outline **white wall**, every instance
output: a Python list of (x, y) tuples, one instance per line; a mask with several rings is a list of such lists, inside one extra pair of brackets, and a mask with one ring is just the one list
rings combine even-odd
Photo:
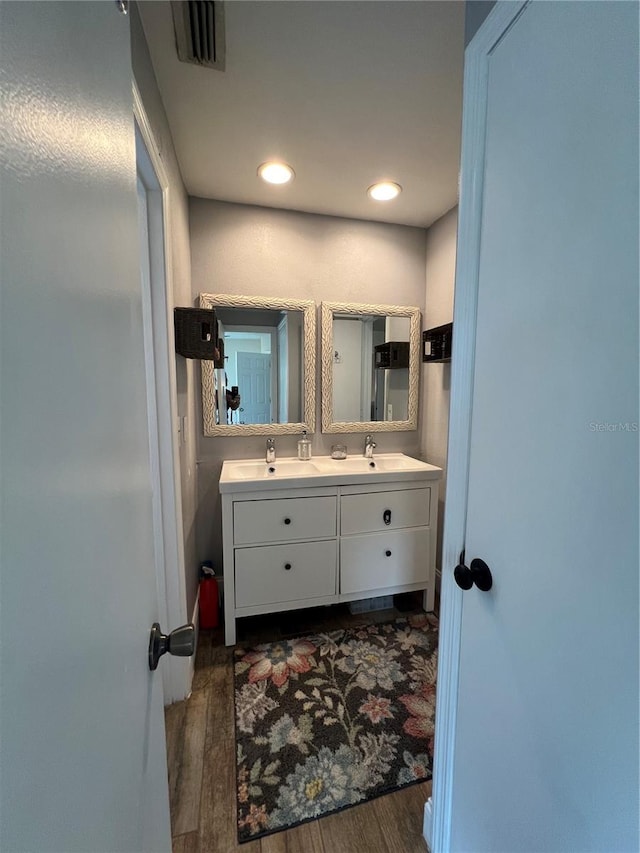
[(339, 360), (333, 363), (333, 402), (334, 420), (344, 422), (356, 422), (364, 419), (361, 415), (362, 391), (362, 359), (363, 355), (362, 322), (358, 319), (335, 319), (333, 326), (333, 347), (339, 354)]
[[(134, 2), (130, 8), (131, 46), (133, 72), (170, 183), (172, 255), (174, 300), (176, 306), (191, 306), (191, 272), (187, 197), (166, 116), (154, 74), (137, 7)], [(176, 356), (178, 415), (187, 417), (186, 438), (180, 450), (181, 483), (185, 561), (187, 612), (190, 618), (195, 603), (198, 582), (195, 527), (197, 498), (196, 475), (195, 362)]]
[[(423, 328), (432, 328), (452, 321), (455, 274), (457, 216), (457, 206), (435, 222), (427, 231), (426, 270), (426, 298)], [(422, 453), (429, 462), (444, 468), (446, 475), (451, 363), (427, 363), (422, 365), (423, 377), (422, 418)], [(439, 524), (437, 558), (437, 567), (441, 569), (442, 535), (446, 481), (444, 477), (440, 484), (439, 505)]]
[[(425, 288), (426, 232), (422, 229), (226, 203), (192, 198), (190, 204), (192, 300), (201, 292), (215, 292), (310, 299), (319, 304), (323, 300), (412, 305), (424, 309)], [(218, 480), (223, 459), (259, 457), (264, 454), (265, 438), (204, 438), (200, 419), (198, 425), (198, 557), (220, 559), (220, 509)], [(318, 389), (317, 432), (311, 437), (313, 454), (326, 454), (337, 440), (347, 443), (350, 453), (362, 453), (364, 434), (334, 436), (320, 434), (320, 393)], [(381, 433), (376, 436), (379, 451), (403, 451), (414, 454), (420, 451), (419, 431), (401, 433)], [(282, 456), (295, 456), (297, 436), (283, 436), (276, 439), (277, 452)], [(202, 418), (198, 391), (198, 417)]]
[[(386, 390), (384, 419), (396, 421), (405, 420), (408, 418), (408, 398), (409, 394), (408, 369), (405, 368), (383, 371), (386, 381)], [(389, 417), (389, 409), (391, 409), (391, 417)]]

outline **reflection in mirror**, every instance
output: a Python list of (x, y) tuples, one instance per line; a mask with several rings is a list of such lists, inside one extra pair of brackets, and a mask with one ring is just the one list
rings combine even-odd
[(313, 303), (299, 300), (281, 300), (213, 294), (201, 294), (200, 306), (215, 308), (223, 365), (202, 361), (204, 435), (268, 435), (314, 429), (315, 379), (315, 316)]
[(350, 422), (363, 421), (404, 421), (408, 419), (409, 385), (409, 353), (410, 323), (408, 317), (398, 317), (367, 315), (360, 316), (333, 314), (333, 417), (335, 421)]
[(417, 410), (420, 310), (412, 307), (398, 306), (322, 303), (322, 405), (323, 431), (330, 432), (409, 430), (417, 428)]
[(214, 418), (216, 424), (275, 424), (298, 423), (303, 420), (302, 312), (268, 309), (220, 308), (217, 312), (219, 335), (223, 343), (224, 369), (214, 370)]

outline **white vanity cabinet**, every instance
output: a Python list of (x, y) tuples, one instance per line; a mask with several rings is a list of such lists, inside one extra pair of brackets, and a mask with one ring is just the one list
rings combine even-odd
[(309, 490), (301, 495), (283, 497), (262, 495), (259, 499), (244, 498), (232, 501), (232, 528), (233, 548), (227, 553), (225, 541), (225, 578), (229, 578), (226, 567), (233, 568), (235, 610), (247, 615), (304, 606), (300, 603), (335, 596), (337, 580), (337, 494)]
[(418, 483), (414, 484), (377, 484), (341, 487), (340, 493), (340, 577), (339, 590), (341, 594), (364, 593), (368, 597), (373, 590), (426, 587), (425, 609), (433, 610), (434, 585), (431, 578), (435, 559), (436, 519), (431, 517), (431, 504), (437, 505), (437, 495), (431, 496), (433, 484)]
[(309, 476), (276, 478), (235, 479), (224, 466), (220, 484), (222, 499), (224, 580), (225, 642), (229, 646), (236, 642), (236, 619), (245, 616), (323, 605), (424, 589), (424, 607), (428, 612), (434, 608), (434, 592), (439, 468), (416, 461), (417, 471), (388, 472), (363, 474), (309, 466)]
[(234, 502), (233, 523), (234, 545), (255, 545), (264, 543), (331, 538), (336, 538), (336, 516), (337, 502), (335, 494), (325, 495), (314, 490), (291, 497), (278, 498), (270, 495), (265, 501), (264, 495), (257, 499), (240, 499)]

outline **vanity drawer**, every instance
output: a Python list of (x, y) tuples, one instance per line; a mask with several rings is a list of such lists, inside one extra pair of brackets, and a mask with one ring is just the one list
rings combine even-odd
[[(419, 488), (385, 492), (381, 491), (361, 494), (343, 495), (341, 499), (341, 535), (346, 535), (429, 525), (431, 488)], [(389, 523), (385, 524), (385, 517), (389, 519)]]
[(306, 539), (313, 539), (336, 536), (337, 500), (336, 496), (322, 496), (305, 498), (244, 501), (234, 503), (234, 545), (243, 545)]
[(336, 591), (337, 549), (335, 540), (235, 549), (235, 607), (243, 607), (265, 605), (334, 595)]
[(424, 582), (426, 584), (430, 579), (430, 530), (426, 528), (417, 528), (343, 538), (340, 543), (340, 592), (344, 594), (349, 593), (362, 592)]

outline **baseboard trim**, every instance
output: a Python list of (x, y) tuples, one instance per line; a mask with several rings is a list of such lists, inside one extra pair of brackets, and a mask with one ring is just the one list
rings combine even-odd
[(432, 849), (432, 845), (431, 841), (432, 837), (433, 813), (433, 809), (432, 798), (430, 797), (425, 804), (424, 808), (423, 829), (423, 836), (430, 852)]

